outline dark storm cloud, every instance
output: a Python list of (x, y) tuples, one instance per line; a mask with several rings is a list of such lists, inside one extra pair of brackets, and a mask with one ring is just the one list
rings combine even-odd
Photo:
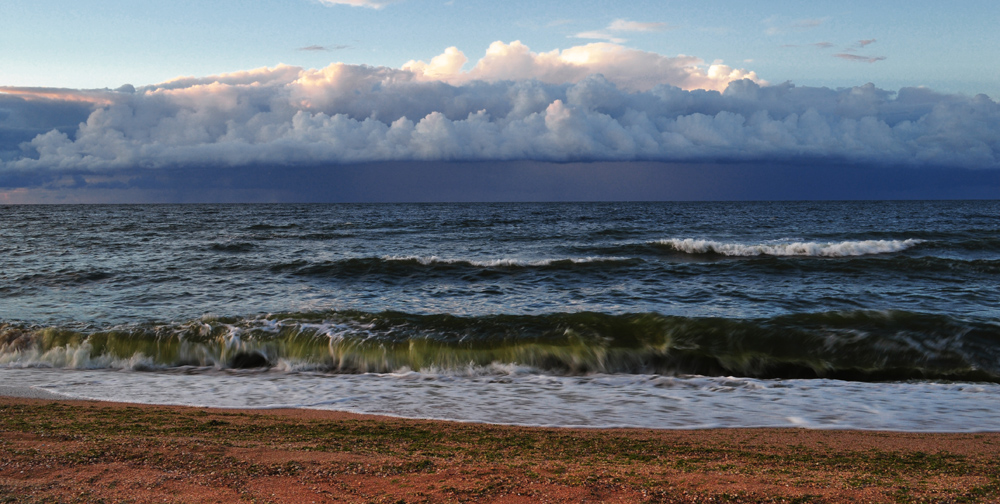
[(22, 151), (21, 144), (28, 142), (39, 135), (52, 130), (72, 132), (84, 121), (95, 108), (91, 103), (74, 101), (52, 100), (27, 100), (20, 96), (0, 93), (0, 162), (13, 160), (32, 153)]

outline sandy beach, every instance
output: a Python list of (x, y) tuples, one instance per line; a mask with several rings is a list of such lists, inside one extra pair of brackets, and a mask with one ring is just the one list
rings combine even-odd
[(936, 434), (788, 429), (654, 430), (548, 429), (401, 419), (312, 410), (230, 410), (57, 400), (29, 397), (32, 393), (7, 387), (0, 401), (0, 495), (3, 502), (726, 502), (983, 502), (1000, 500), (1000, 433)]

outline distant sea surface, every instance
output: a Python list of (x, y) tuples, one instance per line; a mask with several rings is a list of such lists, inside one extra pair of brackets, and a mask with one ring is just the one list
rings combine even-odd
[(942, 431), (1000, 430), (1000, 281), (1000, 201), (923, 202), (863, 202), (475, 204), (0, 206), (0, 376), (5, 386), (27, 387), (75, 398), (224, 407), (299, 407), (466, 421), (540, 425), (676, 428), (777, 426)]

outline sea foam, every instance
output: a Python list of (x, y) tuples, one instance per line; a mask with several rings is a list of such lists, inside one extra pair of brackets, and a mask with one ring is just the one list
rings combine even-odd
[(873, 240), (830, 242), (797, 242), (744, 244), (695, 239), (665, 239), (654, 242), (654, 244), (665, 246), (679, 252), (691, 254), (718, 254), (728, 256), (746, 257), (755, 256), (801, 256), (824, 257), (846, 257), (890, 253), (902, 251), (924, 242), (918, 239), (896, 240)]
[(630, 261), (634, 259), (623, 257), (593, 257), (571, 258), (528, 260), (508, 258), (503, 258), (484, 260), (454, 259), (435, 256), (384, 256), (380, 259), (389, 262), (415, 262), (427, 266), (436, 264), (459, 265), (486, 268), (519, 267), (544, 267), (559, 264), (579, 264)]
[(4, 370), (5, 385), (72, 398), (137, 403), (232, 408), (309, 408), (403, 417), (538, 426), (679, 429), (747, 427), (802, 427), (816, 429), (863, 429), (920, 432), (957, 432), (1000, 431), (1000, 421), (995, 413), (1000, 406), (1000, 385), (976, 383), (933, 383), (921, 382), (867, 383), (832, 380), (763, 380), (739, 377), (619, 375), (554, 376), (514, 370), (504, 375), (471, 372), (467, 374), (407, 371), (334, 376), (305, 372), (193, 370), (147, 373), (29, 368)]

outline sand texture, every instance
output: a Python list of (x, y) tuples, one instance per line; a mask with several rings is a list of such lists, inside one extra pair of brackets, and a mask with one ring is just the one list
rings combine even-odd
[(241, 411), (0, 397), (0, 502), (349, 502), (353, 503), (458, 502), (996, 502), (1000, 501), (1000, 434), (925, 434), (787, 429), (740, 429), (687, 431), (546, 429), (398, 419), (306, 410)]

